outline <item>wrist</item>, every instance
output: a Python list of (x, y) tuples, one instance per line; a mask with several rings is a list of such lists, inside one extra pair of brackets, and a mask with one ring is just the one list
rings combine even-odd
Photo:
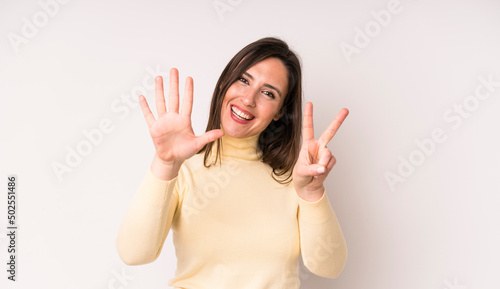
[(165, 181), (169, 181), (173, 179), (177, 176), (179, 170), (183, 162), (175, 161), (165, 161), (159, 158), (159, 156), (155, 153), (152, 163), (150, 167), (151, 171), (155, 177), (161, 180)]
[(324, 196), (325, 190), (324, 186), (321, 186), (321, 187), (313, 189), (302, 188), (297, 190), (296, 188), (296, 192), (299, 198), (308, 202), (315, 202), (319, 200)]

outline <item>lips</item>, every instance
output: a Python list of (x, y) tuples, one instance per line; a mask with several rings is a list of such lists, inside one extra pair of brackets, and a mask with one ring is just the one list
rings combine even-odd
[(256, 117), (251, 114), (251, 113), (235, 105), (231, 105), (231, 114), (232, 118), (238, 121), (238, 120), (242, 122), (246, 122), (250, 121)]

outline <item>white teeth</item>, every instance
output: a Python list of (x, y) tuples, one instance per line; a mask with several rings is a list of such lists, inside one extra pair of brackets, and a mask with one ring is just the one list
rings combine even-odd
[(234, 106), (232, 106), (231, 109), (234, 114), (238, 117), (244, 120), (250, 120), (254, 118), (251, 116), (241, 111)]

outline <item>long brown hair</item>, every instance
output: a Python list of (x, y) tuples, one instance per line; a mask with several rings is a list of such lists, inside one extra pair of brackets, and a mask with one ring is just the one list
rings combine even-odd
[[(298, 158), (300, 147), (302, 112), (302, 98), (301, 67), (299, 58), (284, 41), (273, 37), (266, 37), (249, 44), (241, 50), (232, 58), (223, 71), (215, 87), (210, 108), (210, 115), (206, 130), (221, 129), (221, 110), (224, 97), (228, 89), (248, 68), (265, 59), (272, 57), (280, 59), (288, 72), (288, 91), (281, 108), (281, 118), (276, 121), (272, 120), (266, 129), (259, 136), (258, 145), (262, 153), (262, 161), (272, 167), (273, 171), (272, 177), (281, 184), (286, 184), (292, 181), (293, 168)], [(210, 158), (215, 141), (205, 145), (198, 153), (204, 152), (204, 166), (208, 167), (221, 161), (221, 138), (217, 140), (217, 149), (215, 159), (212, 163), (207, 163)], [(277, 179), (282, 176), (286, 178)]]

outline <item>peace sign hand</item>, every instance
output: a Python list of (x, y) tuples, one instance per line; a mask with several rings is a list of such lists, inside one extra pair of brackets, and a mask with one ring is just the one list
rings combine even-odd
[(185, 92), (180, 113), (179, 112), (179, 91), (178, 70), (173, 67), (170, 71), (169, 94), (169, 111), (167, 112), (164, 95), (163, 84), (163, 80), (161, 76), (155, 77), (155, 91), (158, 119), (155, 118), (150, 109), (144, 96), (140, 95), (140, 104), (145, 118), (156, 150), (156, 154), (164, 164), (179, 166), (187, 159), (194, 155), (206, 144), (217, 139), (224, 134), (222, 130), (218, 129), (207, 132), (200, 136), (195, 136), (191, 123), (191, 115), (193, 100), (193, 80), (190, 76), (186, 79)]
[(305, 106), (303, 128), (303, 140), (298, 159), (293, 170), (293, 180), (296, 192), (303, 199), (309, 201), (316, 201), (320, 199), (324, 190), (323, 183), (328, 174), (335, 164), (336, 160), (327, 147), (328, 142), (332, 139), (335, 134), (349, 113), (348, 109), (344, 108), (340, 111), (318, 140), (314, 140), (313, 115), (312, 103), (308, 102)]

